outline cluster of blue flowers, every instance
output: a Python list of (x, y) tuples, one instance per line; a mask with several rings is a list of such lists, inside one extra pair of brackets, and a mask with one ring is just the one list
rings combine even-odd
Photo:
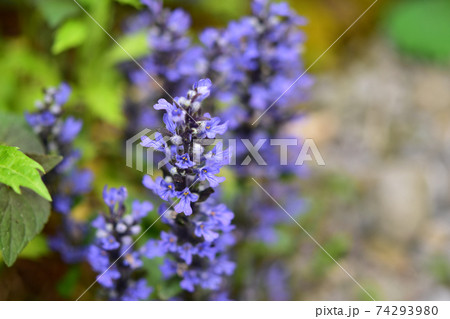
[(151, 54), (141, 59), (140, 63), (146, 71), (131, 65), (129, 75), (130, 81), (139, 88), (140, 95), (134, 95), (126, 108), (131, 127), (140, 129), (154, 127), (159, 124), (159, 118), (148, 105), (164, 95), (161, 89), (148, 75), (149, 73), (168, 92), (175, 96), (184, 94), (191, 84), (195, 82), (206, 69), (206, 62), (202, 57), (202, 48), (191, 44), (191, 40), (187, 35), (191, 22), (191, 17), (182, 9), (171, 10), (163, 7), (162, 0), (141, 0), (146, 9), (128, 21), (126, 28), (126, 32), (146, 31)]
[[(302, 57), (305, 36), (301, 28), (306, 23), (305, 19), (294, 12), (287, 3), (252, 0), (252, 14), (230, 23), (224, 28), (207, 28), (199, 35), (200, 45), (194, 45), (186, 36), (189, 23), (181, 23), (184, 49), (179, 51), (179, 38), (167, 35), (171, 29), (169, 17), (183, 11), (163, 9), (160, 0), (142, 0), (152, 12), (166, 12), (158, 18), (144, 12), (130, 24), (130, 30), (144, 29), (149, 30), (149, 42), (151, 49), (145, 68), (170, 92), (180, 92), (185, 90), (186, 84), (185, 79), (204, 77), (210, 78), (214, 84), (210, 98), (204, 102), (202, 108), (211, 113), (218, 114), (221, 119), (227, 121), (227, 137), (238, 138), (237, 146), (233, 150), (237, 165), (231, 167), (236, 171), (239, 184), (246, 185), (249, 176), (254, 177), (285, 206), (291, 203), (296, 203), (292, 212), (300, 214), (305, 211), (305, 200), (301, 198), (297, 183), (290, 183), (294, 178), (307, 176), (309, 170), (304, 166), (295, 165), (295, 158), (288, 158), (288, 165), (281, 165), (279, 150), (266, 141), (258, 150), (267, 165), (257, 165), (254, 160), (248, 165), (239, 165), (248, 154), (248, 149), (238, 139), (248, 139), (254, 145), (263, 140), (289, 138), (284, 132), (287, 125), (303, 115), (299, 110), (301, 104), (308, 99), (313, 80), (311, 76), (305, 73)], [(240, 217), (239, 238), (256, 240), (271, 244), (277, 242), (278, 238), (276, 229), (288, 221), (269, 198), (261, 198), (260, 190), (243, 187), (244, 191), (237, 195), (233, 208)], [(164, 94), (159, 88), (148, 90), (150, 78), (140, 70), (130, 72), (132, 82), (142, 88), (140, 96), (151, 93), (153, 99)], [(148, 105), (148, 100), (140, 105), (140, 120), (144, 123), (147, 119), (158, 122), (159, 118), (154, 111), (141, 106)], [(290, 155), (298, 155), (301, 147), (289, 146)], [(164, 148), (161, 137), (153, 141), (163, 152)], [(176, 124), (177, 115), (184, 116), (179, 110), (170, 110)], [(190, 162), (181, 162), (182, 167), (189, 167)], [(184, 22), (189, 20), (187, 14), (183, 12)], [(161, 48), (173, 47), (169, 53)], [(171, 131), (171, 127), (166, 122), (167, 130)], [(301, 79), (291, 86), (301, 74)], [(258, 117), (270, 107), (263, 117)], [(155, 43), (153, 39), (157, 39), (161, 46)], [(156, 126), (148, 124), (147, 128)], [(173, 137), (175, 142), (179, 137)], [(252, 125), (257, 118), (257, 123)]]
[[(220, 30), (211, 28), (207, 29), (199, 36), (205, 47), (205, 54), (209, 63), (207, 74), (213, 79), (217, 89), (213, 92), (214, 98), (226, 106), (223, 117), (228, 120), (235, 136), (251, 139), (253, 143), (264, 138), (281, 138), (279, 131), (285, 123), (299, 116), (297, 106), (306, 100), (313, 79), (306, 73), (289, 91), (285, 92), (304, 71), (301, 57), (305, 36), (299, 27), (305, 24), (305, 20), (290, 9), (287, 3), (271, 3), (266, 0), (254, 0), (252, 4), (252, 15), (230, 23), (225, 29)], [(278, 154), (267, 143), (259, 150), (268, 164), (265, 168), (253, 165), (239, 167), (240, 172), (253, 176), (276, 176), (290, 169), (297, 169), (292, 165), (280, 166)], [(282, 96), (255, 125), (251, 125), (265, 109)], [(238, 145), (236, 152), (238, 158), (246, 156), (244, 147)]]
[(186, 97), (176, 97), (172, 103), (162, 99), (153, 107), (157, 110), (164, 110), (163, 120), (166, 126), (154, 134), (154, 139), (143, 135), (141, 145), (166, 154), (166, 163), (162, 168), (162, 175), (154, 180), (148, 175), (144, 177), (143, 184), (170, 205), (164, 203), (159, 209), (162, 219), (170, 228), (168, 232), (162, 231), (160, 240), (150, 240), (145, 247), (144, 254), (149, 258), (165, 256), (161, 271), (166, 279), (176, 275), (181, 277), (180, 287), (189, 292), (195, 292), (197, 287), (214, 291), (222, 289), (225, 283), (224, 276), (229, 276), (234, 272), (235, 264), (228, 259), (227, 250), (234, 242), (232, 221), (234, 214), (223, 204), (217, 204), (210, 196), (225, 178), (216, 176), (220, 170), (229, 160), (227, 150), (223, 150), (222, 142), (216, 143), (216, 136), (226, 133), (228, 122), (223, 123), (219, 118), (201, 112), (202, 101), (210, 95), (211, 82), (208, 78), (197, 82), (188, 92)]
[(132, 205), (132, 209), (130, 214), (126, 214), (126, 210), (124, 202), (127, 197), (127, 191), (125, 187), (107, 189), (106, 185), (103, 192), (103, 198), (108, 208), (107, 213), (100, 214), (97, 218), (92, 221), (92, 225), (96, 230), (96, 242), (89, 247), (87, 258), (94, 271), (98, 272), (97, 281), (105, 288), (104, 290), (109, 300), (122, 300), (131, 301), (148, 299), (153, 289), (148, 286), (145, 278), (139, 278), (138, 271), (143, 266), (142, 255), (139, 250), (135, 250), (133, 246), (133, 237), (141, 232), (141, 228), (140, 224), (142, 219), (152, 210), (153, 206), (150, 202), (144, 202), (134, 201)]
[[(205, 55), (209, 63), (207, 74), (216, 83), (216, 89), (211, 95), (225, 107), (221, 118), (228, 119), (231, 130), (230, 135), (243, 139), (248, 139), (255, 145), (264, 140), (288, 138), (283, 131), (289, 123), (303, 115), (298, 109), (301, 103), (307, 100), (310, 87), (314, 83), (310, 74), (304, 74), (305, 70), (302, 60), (302, 54), (305, 37), (301, 27), (306, 23), (305, 19), (299, 16), (285, 3), (272, 3), (266, 0), (254, 0), (252, 4), (252, 15), (230, 22), (225, 29), (206, 29), (199, 37), (205, 48)], [(248, 154), (247, 148), (241, 143), (236, 144), (236, 158), (238, 165), (233, 167), (237, 172), (241, 185), (245, 185), (249, 176), (257, 178), (258, 182), (285, 207), (296, 216), (306, 211), (306, 202), (300, 195), (297, 177), (305, 177), (309, 170), (304, 166), (295, 165), (295, 158), (287, 158), (287, 165), (281, 165), (279, 150), (266, 141), (258, 150), (267, 165), (259, 165), (254, 161), (247, 165), (239, 165)], [(250, 189), (236, 196), (236, 212), (240, 215), (241, 226), (237, 235), (245, 241), (252, 240), (261, 241), (269, 245), (278, 242), (279, 238), (277, 230), (280, 226), (291, 222), (258, 187)], [(255, 256), (248, 261), (260, 276), (248, 278), (249, 290), (257, 286), (262, 276), (270, 280), (270, 260)], [(298, 155), (301, 147), (289, 146), (290, 155)], [(289, 299), (289, 285), (286, 284), (281, 299)], [(269, 296), (272, 292), (272, 286), (263, 287)], [(293, 87), (289, 87), (301, 76)], [(285, 268), (285, 276), (289, 275)], [(263, 116), (259, 116), (268, 109)]]
[(50, 239), (50, 244), (53, 249), (60, 252), (63, 259), (69, 263), (79, 262), (84, 258), (85, 248), (82, 244), (86, 236), (87, 229), (83, 223), (78, 222), (71, 218), (69, 214), (79, 198), (90, 191), (93, 176), (90, 170), (77, 168), (77, 163), (81, 155), (80, 151), (73, 148), (73, 142), (80, 132), (82, 127), (82, 121), (70, 116), (63, 119), (64, 112), (63, 106), (69, 99), (71, 92), (71, 88), (63, 82), (58, 88), (46, 88), (44, 100), (36, 103), (37, 112), (26, 113), (25, 116), (28, 123), (39, 137), (45, 148), (47, 154), (61, 155), (64, 159), (48, 174), (44, 175), (44, 181), (52, 194), (54, 210), (64, 215), (62, 225), (56, 236)]

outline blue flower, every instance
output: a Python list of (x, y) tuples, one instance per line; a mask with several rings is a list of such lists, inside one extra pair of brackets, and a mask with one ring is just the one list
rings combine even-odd
[(233, 262), (228, 260), (227, 256), (222, 256), (216, 260), (214, 265), (214, 269), (215, 273), (220, 274), (225, 274), (229, 275), (233, 274), (234, 271), (237, 265)]
[(173, 103), (171, 103), (164, 99), (159, 99), (157, 104), (154, 105), (154, 109), (157, 110), (165, 110), (168, 114), (174, 110), (178, 109), (177, 108)]
[(55, 102), (57, 105), (61, 105), (65, 104), (68, 100), (69, 98), (71, 93), (71, 89), (69, 85), (65, 83), (62, 83), (59, 87), (54, 95)]
[(146, 201), (140, 202), (136, 200), (134, 200), (132, 206), (132, 215), (135, 221), (138, 221), (147, 216), (147, 215), (153, 208), (153, 206), (150, 202)]
[(159, 241), (153, 240), (149, 240), (141, 249), (141, 253), (146, 257), (150, 259), (152, 259), (156, 257), (162, 257), (167, 251), (167, 249), (163, 248)]
[(193, 85), (193, 90), (197, 91), (196, 92), (196, 97), (195, 101), (200, 102), (202, 101), (210, 95), (211, 87), (212, 87), (212, 83), (210, 79), (201, 79)]
[(216, 117), (205, 123), (204, 132), (204, 133), (207, 137), (212, 139), (216, 137), (216, 135), (222, 135), (227, 131), (228, 123), (226, 122), (222, 124), (218, 124), (220, 123), (220, 118)]
[(109, 262), (108, 253), (105, 251), (94, 245), (93, 245), (89, 247), (87, 255), (87, 259), (94, 270), (98, 272), (102, 272), (107, 269), (110, 265)]
[(89, 247), (82, 245), (88, 233), (88, 229), (84, 223), (78, 222), (67, 216), (64, 216), (61, 229), (57, 231), (56, 235), (50, 237), (48, 241), (51, 249), (60, 253), (62, 260), (66, 263), (73, 264), (82, 262), (86, 257), (86, 256)]
[(132, 269), (136, 269), (142, 267), (143, 263), (141, 259), (140, 258), (140, 253), (139, 253), (135, 251), (130, 253), (127, 252), (123, 257), (123, 264), (130, 267)]
[(157, 177), (155, 181), (148, 175), (145, 175), (142, 182), (145, 187), (151, 190), (156, 194), (159, 192), (160, 186), (160, 182), (162, 179), (161, 177)]
[(104, 216), (102, 215), (98, 215), (91, 223), (92, 226), (97, 229), (106, 229), (106, 221)]
[(173, 119), (172, 119), (167, 113), (163, 115), (163, 122), (164, 122), (167, 129), (168, 130), (173, 134), (176, 134), (176, 128), (177, 126)]
[(199, 38), (202, 43), (207, 47), (210, 49), (212, 48), (216, 41), (218, 41), (221, 35), (219, 31), (217, 29), (211, 28), (207, 28), (200, 34)]
[(115, 280), (119, 279), (121, 276), (118, 270), (114, 267), (108, 270), (97, 276), (97, 279), (98, 283), (107, 288), (113, 288)]
[(65, 214), (69, 214), (71, 209), (72, 203), (72, 201), (71, 197), (60, 194), (58, 194), (53, 196), (53, 206), (54, 210), (60, 213)]
[(180, 283), (180, 287), (190, 292), (193, 292), (194, 290), (195, 285), (199, 283), (199, 279), (196, 276), (194, 271), (185, 271), (183, 274), (183, 279)]
[(28, 124), (34, 128), (43, 127), (49, 127), (53, 126), (56, 122), (56, 116), (49, 111), (42, 111), (44, 112), (31, 114), (27, 113), (25, 115)]
[(169, 114), (168, 112), (169, 117), (172, 121), (176, 123), (183, 122), (185, 121), (185, 111), (179, 108), (178, 108), (171, 110)]
[(177, 264), (173, 261), (167, 258), (165, 259), (164, 259), (163, 263), (160, 267), (161, 272), (164, 278), (169, 278), (176, 274), (177, 270)]
[(189, 266), (192, 262), (192, 256), (197, 253), (197, 248), (193, 246), (189, 243), (186, 243), (179, 247), (178, 248), (179, 255)]
[(84, 170), (74, 169), (67, 178), (62, 184), (65, 186), (70, 184), (71, 194), (82, 195), (87, 193), (91, 190), (91, 186), (93, 179), (93, 175), (92, 171), (85, 169)]
[(214, 224), (205, 222), (197, 222), (195, 226), (195, 235), (199, 237), (204, 237), (205, 241), (210, 242), (218, 238), (219, 237), (218, 233), (214, 231)]
[(130, 301), (147, 300), (152, 292), (153, 292), (153, 288), (148, 286), (146, 281), (145, 279), (141, 279), (137, 281), (130, 284), (127, 288), (124, 294), (121, 298), (122, 301)]
[(176, 156), (176, 160), (177, 160), (175, 164), (176, 166), (182, 169), (186, 169), (195, 165), (195, 163), (190, 160), (189, 154), (186, 153), (186, 154)]
[(198, 281), (202, 288), (212, 290), (217, 290), (219, 289), (222, 282), (222, 277), (215, 273), (214, 273), (212, 269), (209, 269), (203, 272), (198, 276), (202, 279)]
[(110, 209), (113, 209), (116, 204), (123, 204), (123, 203), (127, 197), (127, 191), (124, 187), (120, 187), (119, 189), (114, 188), (108, 189), (107, 185), (106, 184), (103, 190), (103, 199)]
[(173, 183), (167, 182), (163, 179), (161, 179), (160, 184), (160, 188), (158, 192), (157, 193), (163, 200), (167, 200), (176, 196), (177, 194), (176, 189), (175, 191), (175, 186)]
[(163, 5), (161, 0), (141, 0), (141, 4), (142, 3), (148, 7), (153, 15), (157, 15), (161, 13)]
[(166, 144), (164, 138), (161, 133), (157, 132), (156, 134), (155, 132), (155, 139), (153, 140), (145, 135), (141, 137), (141, 143), (140, 143), (143, 147), (147, 147), (155, 149), (155, 150), (163, 152), (165, 150)]
[(190, 188), (186, 188), (182, 191), (177, 193), (177, 195), (180, 200), (177, 205), (176, 204), (174, 208), (177, 213), (182, 213), (183, 211), (185, 215), (188, 216), (192, 214), (192, 208), (190, 204), (197, 201), (199, 197), (197, 194), (192, 194), (189, 189)]
[(225, 179), (225, 177), (218, 177), (214, 175), (220, 173), (220, 166), (216, 163), (214, 163), (214, 164), (206, 166), (202, 168), (198, 171), (198, 176), (200, 181), (208, 180), (210, 184), (210, 186), (214, 188), (215, 187), (219, 186), (219, 183), (223, 182)]
[(210, 221), (213, 222), (222, 226), (228, 226), (230, 225), (233, 218), (234, 218), (234, 214), (227, 208), (225, 204), (220, 204), (210, 208), (207, 213), (210, 218)]
[(176, 252), (178, 248), (177, 243), (177, 237), (174, 235), (170, 233), (167, 233), (163, 231), (162, 233), (161, 231), (161, 237), (160, 246), (167, 252)]
[(222, 142), (218, 142), (213, 149), (209, 152), (205, 154), (205, 158), (212, 162), (216, 162), (219, 166), (223, 166), (229, 164), (230, 158), (229, 150), (223, 150), (223, 144)]
[(101, 238), (100, 241), (101, 247), (106, 250), (115, 250), (119, 248), (120, 246), (119, 242), (117, 242), (115, 238), (112, 235), (105, 238)]
[(59, 140), (63, 143), (69, 143), (73, 141), (79, 133), (81, 130), (83, 123), (81, 120), (77, 120), (73, 117), (68, 117), (64, 122), (62, 126), (61, 131), (59, 136)]
[(182, 34), (187, 31), (187, 30), (190, 26), (191, 21), (190, 20), (190, 16), (187, 14), (181, 9), (177, 9), (172, 12), (168, 18), (167, 23), (167, 27), (173, 32), (177, 34)]
[(207, 257), (210, 261), (214, 260), (217, 253), (218, 253), (218, 249), (212, 246), (211, 247), (211, 242), (205, 242), (207, 241), (200, 243), (196, 246), (197, 250), (197, 255), (201, 257)]

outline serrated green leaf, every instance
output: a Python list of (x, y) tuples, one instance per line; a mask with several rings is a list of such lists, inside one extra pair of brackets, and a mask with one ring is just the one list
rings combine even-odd
[(32, 153), (26, 153), (26, 155), (41, 165), (46, 173), (50, 172), (53, 168), (57, 166), (63, 159), (63, 156), (53, 155), (38, 154)]
[(0, 112), (0, 144), (2, 144), (19, 147), (24, 153), (44, 154), (45, 152), (44, 148), (42, 144), (36, 135), (31, 129), (25, 121), (23, 116), (9, 113)]
[(35, 193), (28, 189), (24, 189), (22, 195), (19, 195), (10, 188), (4, 185), (0, 185), (0, 246), (3, 258), (6, 264), (10, 266), (14, 263), (20, 252), (24, 249), (28, 242), (41, 232), (44, 225), (47, 221), (50, 214), (50, 203)]
[(20, 151), (17, 147), (13, 147), (4, 145), (0, 145), (0, 182), (13, 188), (16, 193), (21, 194), (21, 186), (29, 188), (47, 200), (51, 202), (51, 197), (47, 189), (40, 176), (39, 171), (45, 172), (44, 171), (43, 167)]
[(55, 37), (52, 48), (52, 54), (58, 54), (68, 49), (76, 47), (80, 45), (84, 42), (87, 37), (88, 33), (88, 29), (86, 24), (81, 20), (67, 20), (56, 32)]
[(49, 0), (36, 0), (35, 2), (38, 9), (44, 17), (48, 24), (52, 27), (54, 27), (61, 23), (65, 19), (78, 13), (80, 13), (80, 9), (77, 7), (73, 1)]

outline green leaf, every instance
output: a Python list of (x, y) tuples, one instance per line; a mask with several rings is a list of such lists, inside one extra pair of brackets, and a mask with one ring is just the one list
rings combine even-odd
[(52, 48), (52, 54), (58, 54), (68, 49), (76, 47), (80, 45), (84, 42), (87, 37), (88, 33), (88, 29), (85, 23), (81, 20), (67, 20), (56, 32), (54, 42)]
[(26, 153), (26, 155), (41, 165), (46, 173), (48, 173), (49, 172), (61, 162), (63, 158), (62, 156), (54, 155), (49, 155), (30, 153)]
[(65, 298), (70, 299), (74, 294), (77, 284), (80, 282), (81, 274), (82, 273), (80, 268), (79, 265), (72, 265), (67, 272), (61, 279), (58, 283), (56, 287), (57, 290), (60, 295)]
[(116, 2), (123, 4), (130, 5), (136, 8), (141, 8), (142, 6), (142, 2), (141, 4), (140, 0), (116, 0)]
[(0, 185), (0, 246), (4, 261), (9, 267), (14, 263), (18, 255), (25, 247), (30, 240), (40, 233), (50, 214), (50, 203), (27, 188), (23, 190), (23, 195), (19, 195), (10, 188), (4, 185)]
[(43, 167), (20, 151), (17, 147), (13, 147), (4, 145), (0, 145), (0, 182), (13, 188), (16, 193), (21, 194), (20, 186), (28, 187), (47, 200), (51, 202), (51, 197), (39, 174), (39, 170), (44, 172)]
[(0, 112), (0, 144), (4, 144), (19, 147), (24, 153), (44, 154), (45, 152), (44, 148), (41, 143), (39, 139), (24, 120), (23, 116), (8, 113)]
[[(134, 58), (137, 59), (149, 53), (149, 50), (147, 38), (147, 32), (143, 31), (141, 32), (133, 33), (120, 38), (116, 41)], [(109, 52), (107, 56), (108, 63), (114, 64), (125, 61), (131, 60), (129, 56), (122, 48), (118, 46), (114, 43)]]
[[(60, 75), (61, 71), (58, 67), (58, 63), (51, 59), (51, 55), (45, 54), (44, 50), (36, 50), (34, 41), (7, 41), (0, 45), (1, 56), (0, 63), (0, 68), (2, 76), (0, 78), (0, 110), (9, 110), (13, 112), (23, 119), (23, 111), (33, 109), (35, 100), (42, 99), (42, 89), (44, 84), (48, 84), (55, 85), (61, 82)], [(45, 41), (47, 42), (47, 36)]]
[[(347, 235), (336, 235), (323, 244), (324, 249), (336, 260), (338, 260), (346, 255), (350, 248), (350, 241)], [(330, 267), (335, 266), (335, 262), (326, 254), (322, 250), (318, 250), (312, 260), (312, 264), (311, 268), (313, 272), (316, 277), (322, 277), (325, 273)]]
[(50, 0), (36, 0), (36, 5), (38, 9), (44, 17), (47, 22), (51, 27), (55, 27), (63, 21), (69, 17), (80, 13), (80, 10), (76, 4), (72, 1)]
[(120, 126), (124, 124), (124, 118), (121, 101), (123, 89), (114, 85), (107, 83), (99, 83), (94, 86), (86, 87), (84, 93), (85, 100), (90, 111), (99, 118), (113, 125)]
[(390, 37), (400, 49), (413, 55), (433, 59), (439, 61), (450, 61), (450, 2), (447, 0), (432, 0), (420, 1), (414, 0), (412, 1), (401, 1), (390, 6), (385, 19), (385, 27)]
[(47, 239), (43, 234), (39, 234), (30, 241), (25, 247), (22, 251), (19, 256), (21, 258), (33, 259), (37, 259), (46, 255), (50, 253), (51, 251), (48, 245), (48, 243)]

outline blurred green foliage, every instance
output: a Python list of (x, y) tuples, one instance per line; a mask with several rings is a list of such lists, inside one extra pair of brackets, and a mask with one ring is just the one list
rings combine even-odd
[(389, 36), (400, 49), (415, 56), (430, 59), (441, 62), (450, 62), (450, 2), (447, 0), (409, 0), (407, 1), (401, 1), (390, 6), (386, 13), (384, 25)]
[[(351, 246), (351, 242), (347, 235), (343, 234), (338, 234), (323, 242), (322, 243), (323, 248), (337, 261), (344, 256), (350, 250)], [(311, 269), (316, 277), (323, 277), (327, 270), (331, 267), (335, 267), (336, 265), (333, 259), (321, 250), (318, 249), (315, 254), (312, 260), (312, 265)]]
[(450, 286), (450, 263), (447, 257), (442, 255), (438, 255), (433, 257), (430, 261), (429, 268), (432, 274), (437, 281), (448, 286)]

